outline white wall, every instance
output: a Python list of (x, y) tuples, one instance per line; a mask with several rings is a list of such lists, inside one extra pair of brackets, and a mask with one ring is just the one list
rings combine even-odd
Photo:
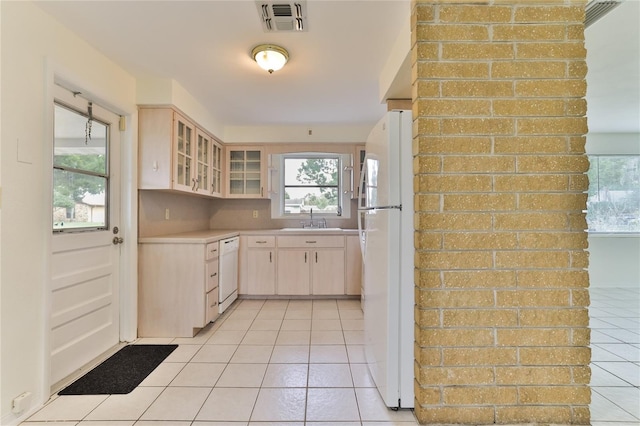
[(49, 206), (51, 179), (50, 151), (51, 137), (52, 103), (50, 88), (55, 73), (91, 93), (105, 104), (128, 116), (131, 127), (126, 135), (128, 146), (136, 146), (135, 79), (118, 66), (29, 2), (13, 2), (1, 1), (1, 35), (1, 159), (2, 205), (0, 246), (1, 260), (0, 284), (1, 288), (0, 425), (14, 424), (19, 420), (11, 411), (11, 400), (26, 390), (33, 394), (32, 407), (37, 406), (48, 398), (48, 347), (45, 320), (47, 316), (48, 255), (51, 231), (51, 211)]
[[(588, 239), (589, 243), (589, 271), (591, 287), (640, 287), (640, 235), (591, 234)], [(596, 133), (587, 135), (586, 152), (590, 155), (600, 154), (605, 155), (640, 155), (640, 134), (632, 133)]]

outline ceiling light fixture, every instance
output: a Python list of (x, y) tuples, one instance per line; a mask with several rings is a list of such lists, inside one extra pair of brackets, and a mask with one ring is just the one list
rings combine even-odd
[(283, 48), (279, 46), (270, 44), (263, 44), (255, 47), (251, 52), (251, 56), (258, 64), (262, 68), (270, 73), (281, 69), (285, 65), (289, 58), (288, 52)]

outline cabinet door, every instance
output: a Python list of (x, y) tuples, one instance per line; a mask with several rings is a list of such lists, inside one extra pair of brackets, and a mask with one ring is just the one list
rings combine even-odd
[(173, 185), (174, 189), (191, 192), (195, 186), (194, 163), (194, 154), (195, 126), (179, 114), (175, 112), (174, 117), (174, 172)]
[(345, 290), (344, 280), (345, 274), (345, 254), (344, 249), (324, 249), (311, 252), (312, 256), (312, 294), (317, 295), (345, 295)]
[(345, 287), (347, 295), (361, 295), (362, 277), (362, 258), (361, 249), (359, 243), (359, 236), (355, 235), (350, 235), (345, 237), (346, 243), (346, 278)]
[(306, 250), (292, 249), (278, 249), (277, 274), (277, 295), (310, 295), (310, 270), (311, 252)]
[(194, 191), (198, 193), (207, 195), (210, 193), (211, 173), (211, 146), (212, 142), (210, 136), (198, 129), (196, 132), (195, 157), (195, 181), (193, 187)]
[(206, 303), (205, 310), (205, 322), (204, 326), (210, 322), (214, 321), (219, 316), (218, 299), (218, 288), (216, 287), (207, 293), (205, 299)]
[(223, 161), (222, 156), (223, 150), (221, 145), (214, 141), (213, 141), (211, 149), (211, 176), (210, 195), (215, 196), (222, 197), (222, 165)]
[(228, 178), (227, 197), (232, 198), (264, 198), (264, 179), (263, 154), (261, 148), (227, 148), (228, 156), (227, 168), (228, 170)]
[(275, 274), (276, 270), (275, 255), (275, 250), (248, 249), (247, 254), (247, 278), (248, 294), (253, 295), (275, 295)]

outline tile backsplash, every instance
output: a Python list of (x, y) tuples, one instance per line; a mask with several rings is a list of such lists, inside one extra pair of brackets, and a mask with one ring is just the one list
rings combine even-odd
[[(258, 199), (210, 199), (184, 194), (151, 190), (139, 190), (139, 237), (145, 237), (207, 229), (232, 229), (236, 230), (275, 229), (300, 226), (300, 219), (271, 219), (270, 200)], [(356, 212), (357, 206), (356, 201), (352, 199), (352, 218), (348, 219), (343, 218), (327, 219), (327, 226), (349, 229), (357, 228)], [(258, 218), (253, 218), (253, 211), (258, 211)], [(167, 208), (169, 212), (169, 219), (165, 218)]]
[[(271, 219), (271, 200), (265, 199), (220, 199), (211, 201), (210, 220), (209, 229), (239, 229), (243, 230), (254, 229), (276, 229), (288, 227), (301, 227), (300, 221), (308, 218), (300, 219), (301, 218), (292, 219)], [(348, 229), (353, 229), (357, 228), (356, 213), (357, 206), (356, 202), (352, 199), (352, 218), (348, 219), (343, 218), (327, 219), (327, 227), (338, 227)], [(253, 218), (253, 211), (258, 211), (258, 218)]]

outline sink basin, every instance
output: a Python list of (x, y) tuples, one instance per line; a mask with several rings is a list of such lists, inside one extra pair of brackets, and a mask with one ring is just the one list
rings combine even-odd
[(343, 229), (341, 228), (306, 228), (298, 227), (296, 228), (282, 228), (281, 231), (288, 231), (309, 232), (319, 232), (336, 231), (340, 231)]

